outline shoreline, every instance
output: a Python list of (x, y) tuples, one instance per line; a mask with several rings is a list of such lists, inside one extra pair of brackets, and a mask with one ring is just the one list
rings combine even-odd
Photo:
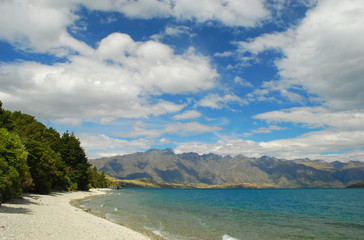
[(48, 195), (34, 194), (23, 194), (21, 199), (15, 199), (8, 203), (3, 203), (0, 208), (0, 239), (37, 239), (41, 240), (56, 239), (104, 239), (147, 240), (151, 238), (124, 226), (119, 225), (108, 220), (94, 215), (72, 205), (71, 201), (79, 200), (104, 194), (110, 190), (106, 189), (91, 189), (90, 191), (70, 192), (53, 192)]

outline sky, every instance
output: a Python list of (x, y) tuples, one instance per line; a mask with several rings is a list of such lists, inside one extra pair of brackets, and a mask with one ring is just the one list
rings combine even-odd
[(302, 0), (106, 0), (0, 0), (0, 98), (4, 109), (31, 114), (38, 120), (62, 133), (68, 130), (79, 138), (89, 158), (126, 154), (155, 148), (159, 149), (172, 148), (177, 153), (190, 152), (257, 157), (265, 155), (288, 159), (306, 158), (333, 161), (364, 161), (364, 0)]

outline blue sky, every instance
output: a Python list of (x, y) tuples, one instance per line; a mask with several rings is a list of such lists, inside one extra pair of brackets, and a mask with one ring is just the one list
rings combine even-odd
[(341, 1), (331, 0), (314, 1), (268, 0), (134, 0), (71, 0), (65, 1), (19, 0), (7, 1), (0, 1), (0, 97), (5, 109), (17, 110), (34, 115), (45, 124), (62, 132), (69, 130), (77, 135), (90, 158), (143, 151), (152, 148), (173, 148), (176, 153), (187, 152), (226, 154), (234, 155), (241, 154), (251, 157), (266, 155), (289, 159), (306, 158), (334, 161), (364, 160), (364, 2), (360, 0)]

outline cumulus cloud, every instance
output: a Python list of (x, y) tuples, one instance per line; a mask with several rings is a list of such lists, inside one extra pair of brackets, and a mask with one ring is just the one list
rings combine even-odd
[[(182, 111), (187, 105), (163, 100), (162, 95), (189, 94), (211, 89), (217, 86), (218, 73), (210, 63), (210, 59), (199, 54), (192, 48), (177, 55), (170, 46), (157, 41), (136, 41), (125, 33), (114, 33), (104, 37), (95, 48), (73, 37), (70, 31), (77, 30), (78, 10), (81, 5), (90, 10), (118, 12), (129, 18), (147, 19), (154, 18), (170, 18), (197, 23), (212, 22), (232, 27), (256, 27), (280, 12), (287, 2), (279, 1), (219, 0), (215, 1), (167, 0), (84, 0), (50, 1), (36, 0), (26, 1), (14, 0), (0, 3), (0, 40), (7, 42), (19, 50), (32, 53), (40, 53), (63, 58), (62, 62), (47, 65), (39, 62), (23, 61), (0, 63), (0, 96), (5, 108), (20, 110), (35, 115), (41, 119), (51, 119), (55, 124), (80, 125), (84, 119), (96, 119), (104, 125), (118, 118), (143, 118), (169, 113), (175, 114)], [(262, 142), (243, 140), (221, 140), (214, 144), (198, 143), (177, 143), (177, 151), (195, 151), (201, 153), (213, 152), (221, 154), (245, 154), (251, 156), (259, 156), (265, 154), (288, 158), (305, 157), (318, 157), (334, 161), (338, 157), (347, 160), (360, 160), (364, 155), (362, 148), (364, 136), (363, 116), (364, 96), (364, 44), (364, 4), (362, 0), (335, 1), (321, 0), (308, 12), (301, 22), (284, 32), (269, 33), (238, 43), (239, 51), (245, 61), (256, 61), (262, 52), (269, 50), (281, 53), (282, 58), (275, 60), (278, 71), (277, 80), (268, 81), (243, 98), (232, 93), (223, 95), (209, 94), (196, 103), (194, 107), (206, 107), (214, 109), (230, 108), (233, 104), (242, 106), (251, 101), (271, 101), (282, 102), (286, 100), (301, 104), (317, 100), (325, 102), (325, 107), (300, 107), (257, 114), (254, 118), (273, 123), (292, 123), (311, 128), (326, 128), (322, 130), (308, 133), (296, 138)], [(131, 141), (83, 132), (80, 137), (87, 151), (100, 151), (110, 154), (144, 150), (155, 144), (172, 143), (167, 138), (155, 139), (165, 134), (177, 134), (186, 136), (222, 130), (217, 127), (204, 125), (196, 122), (165, 124), (158, 128), (149, 129), (140, 122), (125, 136), (135, 138)], [(190, 33), (190, 29), (182, 26), (167, 26), (154, 40), (166, 36), (177, 36)], [(201, 117), (200, 113), (190, 109), (174, 116), (174, 120), (185, 120)], [(254, 133), (283, 130), (275, 125), (250, 131)], [(245, 87), (252, 87), (251, 83), (237, 76), (233, 82)], [(215, 57), (228, 57), (237, 53), (227, 52), (215, 53)], [(306, 0), (306, 4), (313, 6), (317, 2)], [(323, 156), (321, 152), (331, 152)]]
[(226, 25), (233, 26), (243, 26), (252, 27), (258, 24), (269, 16), (269, 11), (265, 9), (263, 1), (234, 0), (220, 1), (213, 1), (203, 0), (199, 1), (187, 0), (175, 0), (173, 9), (172, 10), (172, 15), (177, 18), (182, 19), (192, 19), (201, 22), (209, 21), (213, 20), (221, 22)]
[(172, 14), (170, 13), (171, 9), (171, 2), (168, 0), (138, 0), (134, 1), (122, 0), (107, 0), (103, 1), (93, 0), (74, 0), (74, 2), (83, 4), (83, 5), (92, 10), (111, 11), (121, 12), (127, 16), (127, 17), (136, 18), (148, 19), (156, 17), (168, 17)]
[(140, 78), (134, 78), (137, 84), (144, 86), (144, 90), (154, 94), (169, 93), (175, 94), (180, 93), (194, 92), (211, 88), (215, 86), (215, 79), (218, 75), (216, 71), (210, 66), (209, 59), (199, 55), (191, 48), (182, 55), (175, 55), (172, 48), (156, 41), (138, 42), (134, 42), (129, 35), (118, 33), (113, 33), (101, 41), (97, 51), (102, 60), (111, 60), (115, 63), (120, 64), (128, 69), (132, 69), (130, 72)]
[(166, 94), (177, 94), (190, 93), (211, 88), (215, 86), (216, 71), (210, 66), (208, 58), (196, 54), (191, 50), (181, 55), (176, 55), (172, 49), (166, 45), (154, 41), (140, 42), (133, 41), (128, 34), (114, 33), (103, 39), (97, 48), (91, 56), (70, 56), (68, 62), (55, 64), (51, 66), (34, 62), (4, 63), (0, 65), (0, 79), (2, 99), (8, 107), (22, 106), (23, 110), (41, 117), (55, 119), (61, 122), (71, 118), (82, 118), (115, 119), (119, 117), (128, 118), (137, 118), (180, 111), (185, 106), (162, 100), (152, 101), (150, 97)]
[(114, 1), (110, 0), (101, 2), (96, 0), (88, 0), (86, 1), (82, 1), (84, 5), (91, 9), (100, 10), (118, 11), (129, 17), (149, 19), (155, 17), (173, 17), (182, 21), (189, 20), (193, 20), (199, 22), (216, 21), (229, 26), (241, 26), (252, 27), (256, 26), (269, 17), (270, 17), (270, 12), (266, 9), (262, 0), (251, 1), (247, 0), (219, 0), (215, 1), (203, 0), (198, 1), (188, 0), (174, 0), (170, 1), (166, 0), (146, 0), (130, 1), (124, 0)]
[[(364, 63), (364, 32), (362, 27), (364, 23), (364, 2), (359, 0), (343, 1), (326, 1), (319, 1), (316, 7), (306, 13), (306, 17), (296, 26), (283, 33), (278, 33), (266, 34), (251, 40), (240, 43), (241, 50), (257, 54), (265, 50), (274, 49), (281, 51), (284, 57), (275, 62), (281, 78), (279, 86), (284, 87), (288, 90), (293, 87), (301, 86), (305, 91), (314, 96), (318, 96), (329, 107), (336, 110), (361, 108), (364, 104), (364, 89), (363, 85)], [(270, 93), (269, 89), (263, 86), (262, 88), (267, 90), (266, 94)], [(296, 98), (297, 96), (290, 96)]]
[[(74, 38), (68, 33), (67, 28), (71, 27), (75, 27), (74, 23), (78, 19), (77, 12), (78, 8), (82, 5), (91, 10), (120, 12), (128, 17), (142, 19), (174, 17), (183, 21), (190, 20), (194, 20), (198, 22), (216, 21), (229, 26), (245, 26), (252, 27), (257, 25), (270, 16), (270, 12), (265, 7), (263, 1), (234, 0), (216, 1), (204, 1), (176, 0), (172, 1), (166, 0), (139, 0), (135, 1), (119, 0), (106, 0), (101, 2), (97, 0), (77, 0), (59, 1), (53, 0), (47, 1), (37, 0), (27, 1), (16, 0), (12, 1), (3, 1), (0, 7), (0, 39), (7, 41), (16, 46), (20, 49), (26, 51), (49, 53), (62, 57), (74, 52), (90, 53), (92, 49), (84, 43)], [(181, 27), (177, 28), (171, 28), (166, 29), (166, 34), (179, 34), (184, 31)]]
[(13, 1), (2, 1), (0, 8), (0, 39), (9, 42), (21, 50), (25, 51), (45, 53), (50, 53), (60, 57), (65, 56), (72, 52), (79, 52), (86, 55), (92, 51), (88, 45), (72, 37), (67, 31), (67, 26), (71, 26), (78, 17), (72, 13), (76, 6), (65, 1), (27, 1), (15, 0)]

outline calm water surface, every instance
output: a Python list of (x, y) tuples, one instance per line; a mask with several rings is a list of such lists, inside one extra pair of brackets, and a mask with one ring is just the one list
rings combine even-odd
[(226, 240), (231, 239), (326, 239), (364, 239), (364, 189), (309, 189), (271, 190), (186, 190), (164, 189), (122, 189), (124, 190), (112, 191), (109, 195), (81, 201), (81, 207), (90, 209), (97, 214), (101, 215), (114, 222), (125, 225), (139, 231), (151, 231), (167, 239), (210, 239)]

